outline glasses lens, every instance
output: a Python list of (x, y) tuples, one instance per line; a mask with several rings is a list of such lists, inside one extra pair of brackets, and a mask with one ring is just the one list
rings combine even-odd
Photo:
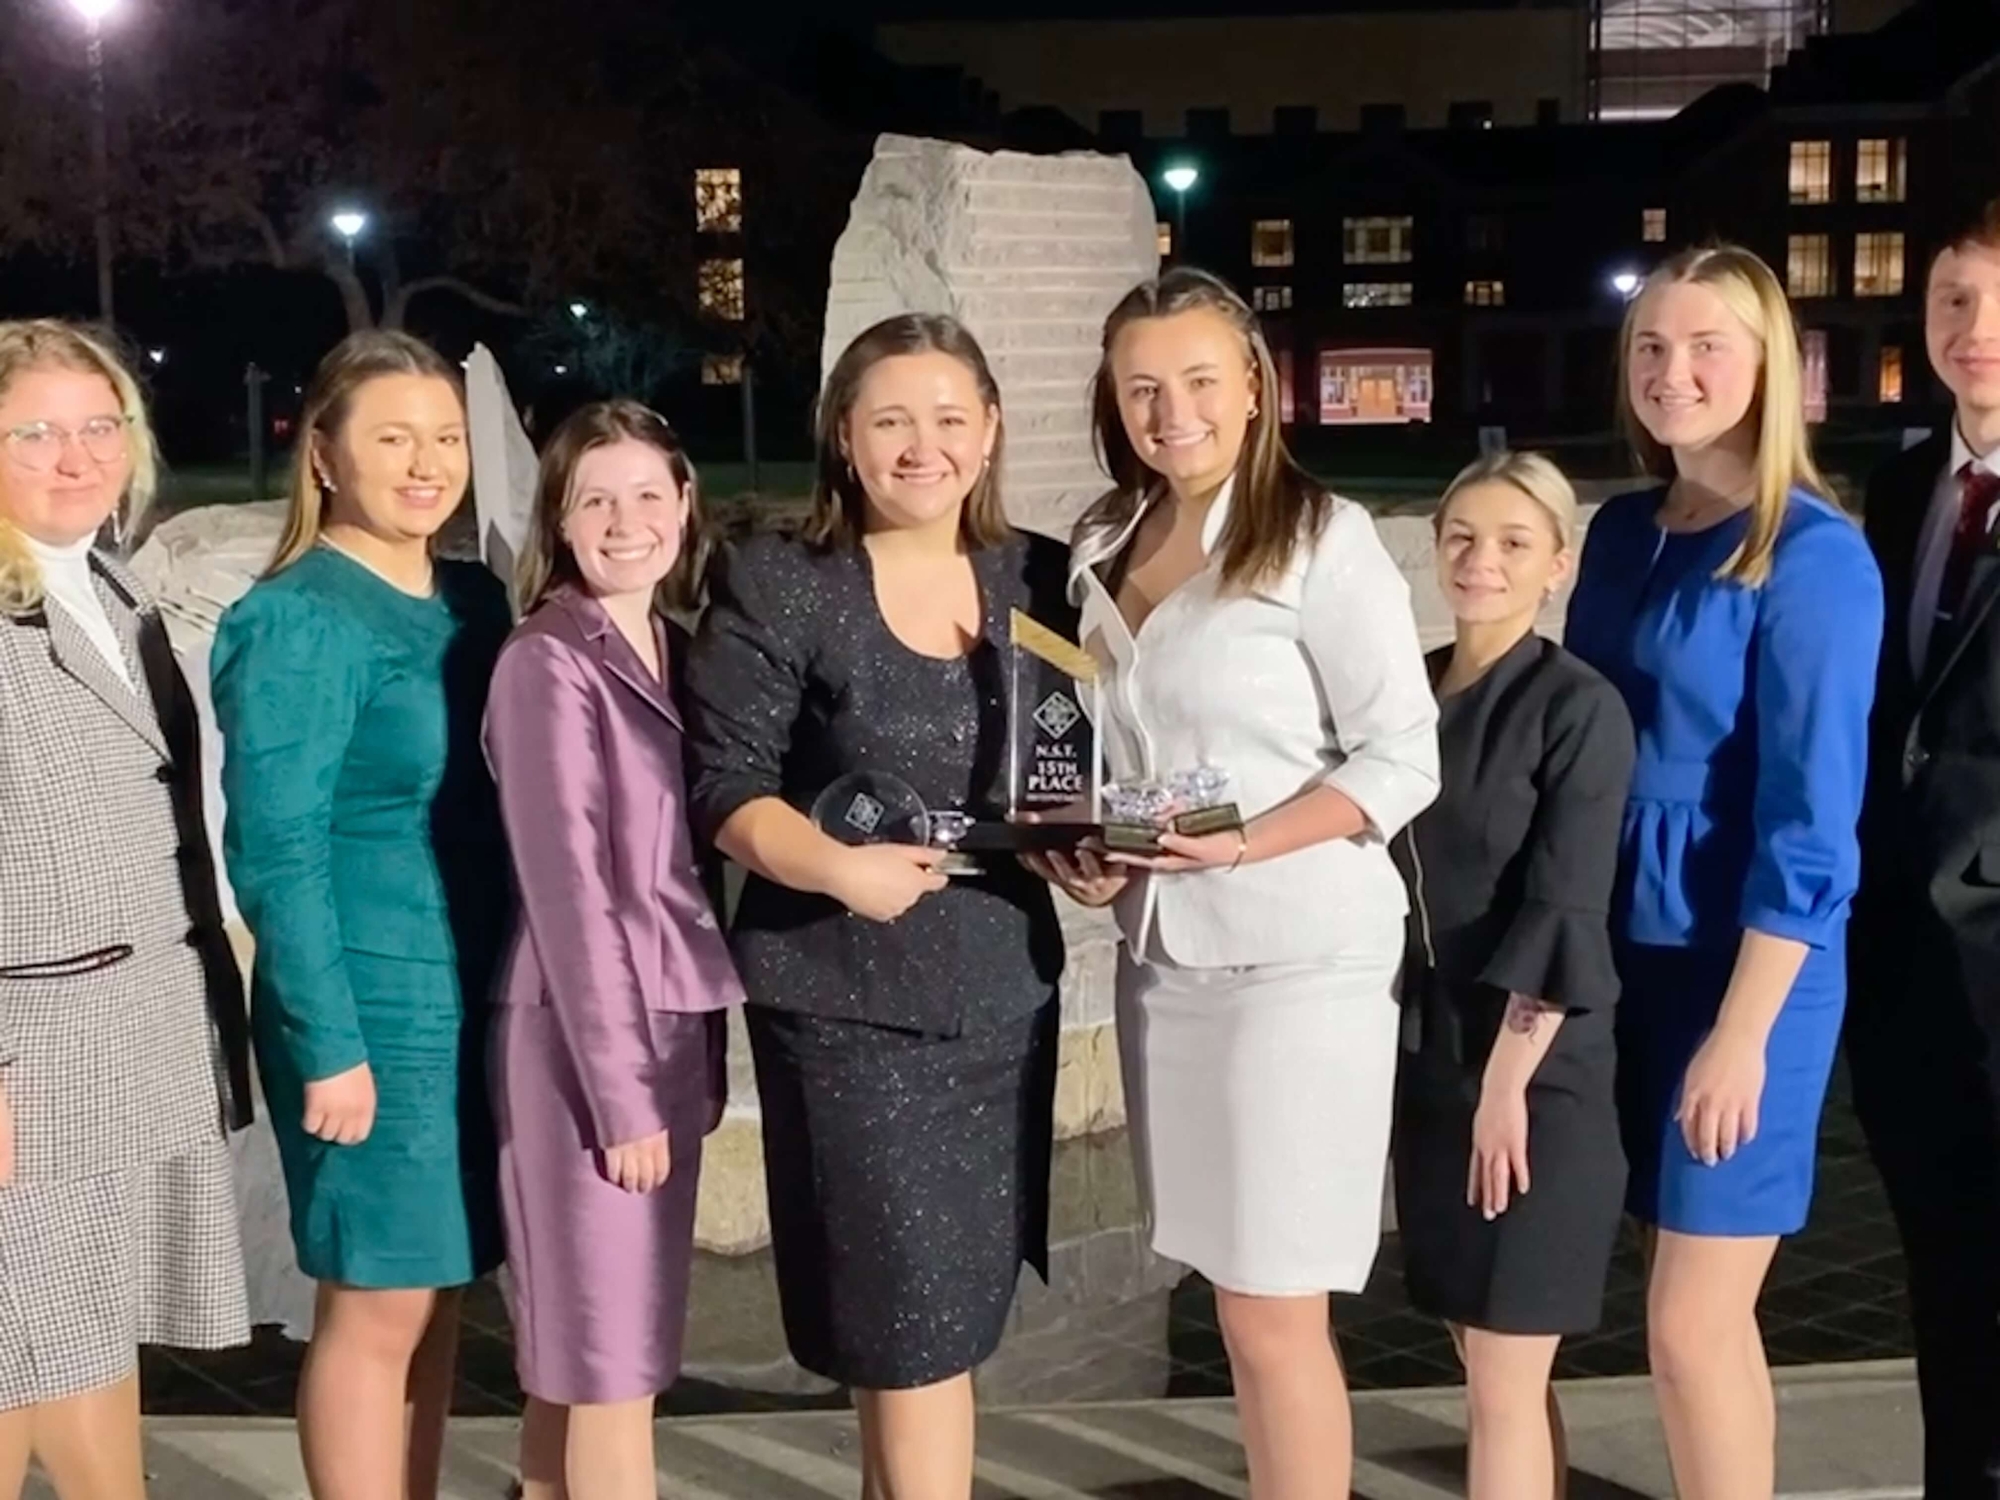
[(62, 447), (62, 435), (47, 424), (38, 423), (12, 430), (5, 435), (5, 443), (10, 454), (19, 466), (29, 471), (40, 472), (53, 468), (59, 459)]
[(118, 461), (126, 454), (128, 426), (123, 419), (101, 418), (85, 423), (79, 433), (79, 439), (87, 454), (96, 462), (107, 464)]

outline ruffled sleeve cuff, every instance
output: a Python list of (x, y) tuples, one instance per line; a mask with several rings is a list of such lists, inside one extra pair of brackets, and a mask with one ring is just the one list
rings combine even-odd
[(1614, 1003), (1620, 990), (1604, 913), (1561, 907), (1531, 900), (1524, 903), (1480, 977), (1484, 983), (1577, 1013), (1606, 1008)]

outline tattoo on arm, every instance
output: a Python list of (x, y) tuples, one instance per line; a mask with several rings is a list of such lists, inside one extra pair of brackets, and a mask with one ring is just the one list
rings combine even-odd
[(1546, 1016), (1560, 1013), (1560, 1008), (1521, 994), (1510, 994), (1505, 1014), (1505, 1023), (1508, 1029), (1520, 1034), (1532, 1035)]

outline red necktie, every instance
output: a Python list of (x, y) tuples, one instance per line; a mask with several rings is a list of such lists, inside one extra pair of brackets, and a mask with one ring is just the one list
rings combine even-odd
[(1969, 463), (1959, 470), (1958, 479), (1961, 489), (1961, 506), (1938, 596), (1938, 615), (1946, 620), (1954, 616), (1962, 604), (1971, 576), (1973, 562), (1987, 542), (1994, 507), (2000, 504), (2000, 476)]

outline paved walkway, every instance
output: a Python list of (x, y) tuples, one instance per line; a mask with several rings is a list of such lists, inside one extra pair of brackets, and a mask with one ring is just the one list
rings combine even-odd
[[(996, 1410), (982, 1422), (979, 1500), (1245, 1500), (1247, 1491), (1232, 1407), (1227, 1402), (1190, 1399)], [(1911, 1370), (1905, 1361), (1801, 1368), (1780, 1372), (1781, 1493), (1792, 1500), (1914, 1500), (1918, 1495), (1919, 1432)], [(678, 1500), (849, 1500), (859, 1492), (852, 1418), (839, 1412), (678, 1418), (658, 1425), (660, 1495)], [(153, 1500), (305, 1500), (290, 1424), (258, 1418), (158, 1418), (149, 1420)], [(1461, 1493), (1463, 1429), (1458, 1391), (1436, 1388), (1362, 1393), (1357, 1398), (1357, 1495), (1368, 1500), (1441, 1500)], [(1628, 1500), (1672, 1495), (1647, 1385), (1639, 1379), (1566, 1382), (1562, 1389), (1572, 1444), (1572, 1500)], [(512, 1481), (513, 1422), (501, 1419), (462, 1419), (454, 1423), (447, 1500), (504, 1500)], [(49, 1491), (31, 1486), (32, 1500), (50, 1500)]]

